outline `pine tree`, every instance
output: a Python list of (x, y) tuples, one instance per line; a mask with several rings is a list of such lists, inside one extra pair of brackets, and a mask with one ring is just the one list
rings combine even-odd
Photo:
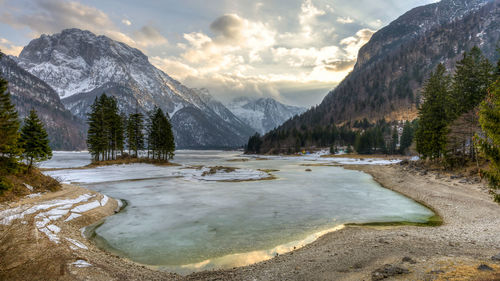
[(129, 151), (131, 150), (135, 152), (135, 157), (138, 157), (138, 150), (144, 149), (144, 135), (142, 131), (143, 124), (144, 120), (144, 116), (140, 113), (136, 111), (136, 113), (130, 115), (127, 122), (127, 140)]
[(24, 124), (21, 130), (21, 136), (19, 142), (22, 148), (23, 152), (23, 156), (28, 162), (28, 170), (30, 170), (34, 162), (43, 161), (52, 158), (52, 151), (49, 144), (48, 136), (41, 121), (38, 117), (35, 110), (33, 108), (29, 114), (24, 120)]
[(17, 112), (14, 106), (11, 102), (10, 94), (7, 89), (8, 89), (8, 83), (5, 79), (0, 78), (0, 148), (0, 157), (4, 157), (10, 161), (15, 157), (19, 155), (20, 151), (17, 143), (19, 136), (19, 126), (20, 126)]
[(414, 136), (413, 128), (410, 122), (406, 120), (403, 130), (400, 142), (400, 146), (399, 153), (404, 155), (405, 154), (406, 154), (408, 149), (411, 145), (413, 141), (413, 134)]
[(446, 136), (448, 132), (447, 126), (449, 121), (450, 109), (447, 105), (449, 104), (449, 90), (451, 81), (443, 64), (439, 64), (435, 72), (431, 73), (430, 77), (425, 84), (423, 91), (424, 102), (419, 109), (419, 126), (416, 132), (417, 151), (425, 158), (435, 159), (440, 158), (445, 155), (445, 149), (447, 141)]
[(486, 58), (482, 54), (481, 50), (477, 47), (473, 47), (468, 53), (465, 53), (463, 59), (456, 64), (456, 71), (453, 77), (453, 94), (451, 100), (453, 108), (454, 118), (468, 112), (480, 104), (486, 95), (488, 87), (494, 82), (493, 79), (494, 68)]
[(397, 145), (399, 141), (399, 137), (398, 132), (396, 127), (395, 127), (392, 132), (391, 142), (390, 143), (389, 154), (396, 154), (397, 150)]
[(150, 149), (153, 159), (166, 160), (172, 159), (174, 155), (175, 147), (175, 143), (172, 128), (169, 119), (168, 113), (164, 114), (160, 108), (156, 107), (149, 115), (149, 119), (147, 123), (148, 141), (148, 157)]
[(106, 145), (105, 131), (104, 110), (99, 98), (96, 97), (93, 104), (91, 106), (91, 111), (88, 115), (88, 125), (89, 127), (87, 135), (87, 145), (90, 153), (94, 161), (104, 160), (104, 156)]
[(480, 117), (479, 121), (485, 136), (481, 138), (476, 136), (478, 148), (489, 161), (489, 169), (481, 172), (488, 179), (490, 188), (491, 188), (496, 202), (500, 203), (500, 194), (497, 192), (500, 188), (500, 75), (499, 78), (491, 87), (488, 95), (482, 103), (480, 107)]

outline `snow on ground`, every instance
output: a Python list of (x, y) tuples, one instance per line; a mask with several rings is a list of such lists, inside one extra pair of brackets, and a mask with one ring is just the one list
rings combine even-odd
[(83, 260), (78, 260), (72, 263), (75, 267), (83, 268), (84, 267), (88, 267), (93, 266), (91, 264)]
[(402, 161), (401, 159), (393, 159), (389, 160), (377, 158), (367, 158), (365, 159), (349, 157), (344, 157), (340, 158), (334, 157), (328, 157), (329, 153), (327, 150), (323, 150), (313, 153), (304, 155), (296, 156), (289, 156), (259, 155), (249, 155), (249, 157), (256, 158), (261, 158), (277, 160), (286, 160), (309, 161), (315, 161), (324, 163), (328, 163), (348, 165), (385, 165), (394, 164), (398, 163)]
[(72, 244), (70, 247), (71, 249), (75, 250), (79, 249), (83, 249), (88, 250), (88, 247), (84, 244), (76, 240), (69, 238), (64, 238)]
[(227, 172), (223, 169), (216, 170), (216, 173), (211, 174), (207, 173), (210, 171), (210, 167), (204, 167), (201, 169), (186, 169), (180, 170), (179, 175), (183, 177), (184, 179), (192, 181), (234, 181), (257, 180), (267, 178), (270, 176), (268, 173), (260, 171), (249, 169), (244, 169), (236, 168), (232, 171)]
[[(95, 195), (87, 194), (83, 194), (74, 199), (52, 200), (39, 203), (35, 205), (28, 204), (17, 207), (4, 210), (0, 212), (0, 224), (5, 225), (10, 225), (14, 220), (23, 219), (26, 215), (36, 214), (34, 217), (34, 222), (37, 229), (48, 237), (48, 239), (57, 244), (61, 241), (57, 234), (61, 231), (61, 228), (53, 223), (66, 216), (68, 216), (63, 222), (67, 222), (79, 217), (83, 213), (107, 204), (109, 197), (104, 195), (100, 200)], [(66, 238), (70, 242), (80, 248), (86, 249), (86, 246), (76, 241)], [(97, 199), (88, 203), (88, 201), (93, 198)]]
[(80, 205), (72, 209), (71, 210), (72, 213), (83, 213), (99, 207), (101, 206), (100, 202), (98, 201), (93, 201), (91, 202), (86, 204)]

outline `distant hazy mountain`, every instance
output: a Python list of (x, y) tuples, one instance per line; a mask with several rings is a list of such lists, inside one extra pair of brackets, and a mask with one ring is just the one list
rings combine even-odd
[(0, 62), (0, 75), (5, 79), (9, 81), (9, 90), (12, 96), (12, 99), (19, 113), (20, 118), (24, 118), (33, 107), (36, 111), (43, 122), (49, 135), (50, 144), (53, 149), (60, 150), (78, 150), (86, 148), (84, 133), (85, 131), (85, 124), (66, 110), (57, 93), (48, 85), (43, 81), (21, 68), (11, 57), (3, 56)]
[(244, 98), (238, 98), (227, 104), (227, 108), (240, 119), (252, 127), (258, 133), (263, 134), (279, 126), (289, 119), (296, 115), (300, 114), (308, 110), (305, 108), (287, 105), (281, 103), (271, 98), (263, 98), (255, 99), (242, 97)]
[(23, 49), (18, 59), (19, 65), (54, 88), (61, 98), (67, 109), (80, 118), (84, 119), (94, 98), (104, 92), (116, 97), (122, 110), (128, 113), (138, 109), (143, 112), (147, 112), (158, 106), (170, 114), (178, 148), (212, 148), (235, 147), (244, 144), (253, 130), (235, 116), (219, 102), (213, 99), (206, 90), (191, 89), (183, 85), (149, 63), (147, 56), (138, 50), (104, 36), (97, 36), (90, 32), (77, 29), (68, 29), (53, 35), (44, 35), (32, 41)]

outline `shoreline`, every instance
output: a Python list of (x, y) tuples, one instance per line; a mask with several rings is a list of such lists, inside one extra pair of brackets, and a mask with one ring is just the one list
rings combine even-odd
[[(94, 242), (85, 239), (89, 254), (77, 253), (78, 257), (92, 265), (88, 267), (76, 267), (57, 259), (48, 267), (36, 273), (46, 277), (63, 276), (65, 280), (77, 280), (84, 276), (113, 280), (148, 280), (152, 279), (171, 280), (274, 280), (278, 279), (301, 280), (355, 280), (370, 279), (373, 271), (388, 263), (406, 268), (411, 272), (402, 278), (435, 280), (453, 272), (452, 267), (476, 265), (480, 262), (486, 263), (500, 274), (500, 263), (487, 260), (500, 252), (500, 236), (494, 234), (500, 233), (500, 207), (491, 201), (485, 189), (479, 184), (462, 184), (444, 179), (435, 179), (432, 175), (422, 176), (406, 170), (399, 165), (383, 166), (344, 165), (344, 168), (358, 170), (369, 174), (383, 187), (399, 193), (429, 208), (443, 219), (443, 225), (436, 227), (426, 227), (405, 225), (397, 226), (388, 226), (383, 224), (346, 225), (343, 229), (325, 234), (303, 247), (267, 260), (241, 267), (198, 272), (183, 276), (163, 271), (157, 271), (99, 249)], [(82, 223), (88, 226), (115, 212), (98, 210), (99, 214), (80, 221), (80, 228), (70, 228), (71, 237), (79, 236)], [(457, 211), (453, 206), (469, 209), (472, 202), (468, 198), (481, 203), (472, 215), (462, 214), (467, 220), (452, 215)], [(5, 268), (1, 262), (0, 277), (16, 276), (14, 270)], [(45, 248), (53, 255), (69, 256), (57, 246)], [(476, 236), (463, 230), (473, 230), (478, 228), (486, 228)], [(403, 257), (408, 257), (417, 263), (402, 262)], [(98, 194), (80, 187), (72, 186), (77, 190)], [(44, 237), (37, 237), (36, 244), (42, 239), (49, 240)], [(476, 216), (485, 216), (478, 223)], [(27, 226), (19, 223), (12, 226), (20, 227)], [(19, 280), (28, 280), (26, 274)], [(30, 265), (25, 270), (34, 271)], [(457, 189), (457, 194), (449, 189)]]

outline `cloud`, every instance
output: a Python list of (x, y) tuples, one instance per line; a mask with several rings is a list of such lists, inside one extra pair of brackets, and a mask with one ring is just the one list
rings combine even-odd
[(127, 26), (133, 25), (132, 24), (132, 22), (130, 20), (126, 19), (122, 19), (121, 23), (122, 21), (122, 25), (123, 24)]
[(340, 23), (345, 24), (353, 23), (355, 21), (352, 18), (348, 17), (338, 17), (336, 21)]
[(18, 46), (14, 44), (8, 40), (4, 38), (0, 38), (0, 51), (8, 55), (18, 56), (21, 51), (22, 51), (23, 47), (24, 46)]
[(134, 38), (136, 41), (138, 45), (145, 46), (145, 47), (150, 46), (155, 46), (168, 44), (168, 42), (167, 38), (162, 35), (158, 30), (151, 26), (146, 25), (148, 26), (144, 26), (139, 30), (135, 32), (134, 33)]
[(355, 59), (357, 56), (359, 49), (370, 40), (371, 36), (375, 33), (375, 31), (367, 28), (359, 30), (354, 36), (352, 36), (348, 37), (341, 40), (340, 43), (343, 47), (346, 53), (348, 58)]
[(103, 34), (115, 39), (134, 46), (136, 45), (134, 40), (125, 34), (119, 31), (106, 13), (96, 8), (72, 1), (56, 0), (42, 0), (34, 2), (34, 8), (30, 9), (28, 13), (15, 14), (6, 12), (0, 17), (0, 21), (10, 25), (16, 28), (28, 27), (32, 32), (32, 37), (37, 37), (42, 34), (51, 34), (59, 32), (66, 28), (77, 28), (91, 31), (98, 34)]

